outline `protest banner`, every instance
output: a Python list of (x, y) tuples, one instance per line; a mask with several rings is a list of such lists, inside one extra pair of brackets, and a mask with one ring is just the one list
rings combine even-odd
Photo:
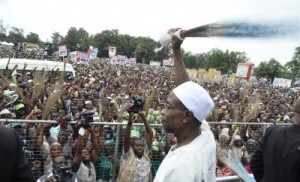
[(249, 80), (250, 76), (251, 78), (253, 64), (249, 63), (239, 63), (237, 67), (236, 76), (237, 78), (241, 78), (244, 79)]
[(284, 87), (291, 87), (291, 84), (292, 80), (281, 78), (277, 78), (275, 77), (273, 81), (273, 86)]
[(86, 53), (78, 51), (73, 51), (75, 52), (71, 52), (69, 55), (69, 60), (77, 64), (88, 64), (90, 59), (89, 60), (89, 56), (88, 53)]
[(161, 62), (155, 61), (151, 61), (150, 60), (149, 65), (154, 66), (161, 66)]
[(112, 56), (111, 60), (111, 64), (127, 65), (128, 66), (135, 64), (136, 64), (136, 58), (128, 58), (127, 56), (123, 55), (114, 55), (116, 56)]
[(172, 58), (164, 60), (163, 61), (163, 66), (174, 66), (174, 59)]
[(200, 82), (202, 83), (207, 81), (207, 71), (204, 69), (198, 69), (197, 77)]
[(59, 51), (58, 49), (59, 57), (64, 57), (68, 56), (67, 48), (66, 45), (61, 45), (63, 46), (59, 46)]
[(99, 50), (98, 48), (93, 48), (93, 51), (92, 52), (89, 56), (90, 59), (93, 60), (97, 57)]

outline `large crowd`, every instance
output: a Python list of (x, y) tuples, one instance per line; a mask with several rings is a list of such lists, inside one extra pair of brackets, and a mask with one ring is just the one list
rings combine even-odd
[[(85, 65), (74, 65), (77, 75), (66, 75), (62, 72), (58, 72), (51, 70), (38, 73), (26, 70), (26, 65), (18, 65), (19, 70), (2, 70), (0, 85), (0, 119), (17, 119), (32, 120), (32, 122), (6, 122), (2, 120), (2, 124), (15, 129), (22, 138), (24, 152), (31, 164), (34, 177), (41, 181), (55, 171), (61, 161), (74, 161), (65, 163), (64, 174), (69, 174), (78, 179), (88, 179), (96, 177), (97, 181), (109, 181), (117, 177), (123, 158), (121, 157), (124, 143), (125, 128), (130, 115), (126, 108), (129, 103), (143, 103), (143, 112), (136, 112), (133, 116), (133, 125), (130, 132), (130, 138), (139, 138), (145, 141), (149, 135), (143, 116), (150, 123), (153, 137), (149, 146), (149, 158), (152, 164), (151, 169), (153, 180), (161, 162), (171, 147), (176, 141), (174, 134), (165, 132), (161, 125), (161, 112), (165, 106), (167, 96), (174, 87), (174, 71), (172, 67), (160, 67), (141, 64), (136, 64), (128, 66), (110, 64), (110, 60), (97, 58)], [(292, 105), (300, 97), (296, 89), (273, 87), (263, 80), (249, 81), (237, 80), (230, 82), (225, 79), (221, 83), (199, 82), (209, 93), (215, 103), (215, 107), (207, 118), (207, 122), (218, 122), (222, 124), (211, 124), (210, 127), (215, 136), (217, 143), (217, 156), (236, 155), (250, 173), (249, 162), (265, 130), (263, 125), (245, 125), (235, 124), (240, 122), (267, 123), (271, 125), (278, 123), (292, 123), (294, 114)], [(217, 177), (230, 176), (235, 173), (218, 159), (216, 171)], [(80, 161), (94, 162), (95, 166), (88, 169), (88, 174), (78, 169), (75, 176), (71, 172), (75, 165), (80, 169)], [(58, 123), (36, 122), (38, 120), (52, 120)], [(93, 122), (108, 122), (105, 124), (93, 124)], [(118, 128), (118, 123), (122, 123), (122, 127)], [(146, 126), (138, 125), (134, 123), (142, 123)], [(3, 57), (7, 57), (6, 53), (2, 52)], [(78, 157), (78, 153), (83, 155)]]

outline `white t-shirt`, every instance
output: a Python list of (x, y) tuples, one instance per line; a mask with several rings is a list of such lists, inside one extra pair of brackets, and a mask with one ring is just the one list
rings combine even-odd
[(214, 182), (216, 179), (215, 171), (216, 169), (216, 145), (213, 134), (210, 130), (206, 121), (203, 121), (201, 127), (201, 134), (190, 143), (175, 150), (174, 151), (170, 150), (165, 158), (161, 164), (155, 177), (154, 182), (181, 182), (185, 181), (192, 182)]

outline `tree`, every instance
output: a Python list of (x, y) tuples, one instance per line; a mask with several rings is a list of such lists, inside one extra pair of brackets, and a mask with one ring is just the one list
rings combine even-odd
[(134, 54), (137, 60), (137, 62), (148, 64), (149, 64), (150, 60), (154, 60), (156, 59), (156, 55), (154, 51), (154, 50), (157, 46), (157, 43), (152, 39), (148, 37), (139, 37), (138, 40), (138, 44), (135, 49)]
[(197, 58), (198, 57), (190, 52), (185, 53), (184, 49), (182, 52), (182, 55), (184, 56), (182, 56), (185, 63), (186, 68), (193, 68), (197, 69), (201, 66), (198, 63)]
[(246, 53), (242, 52), (229, 52), (227, 49), (224, 53), (222, 50), (218, 49), (213, 49), (207, 53), (205, 57), (207, 58), (202, 62), (204, 63), (203, 66), (205, 69), (214, 68), (221, 71), (223, 73), (222, 74), (234, 72), (236, 71), (238, 63), (244, 63), (249, 61), (249, 58), (247, 58)]
[(7, 28), (9, 26), (4, 26), (4, 24), (3, 20), (0, 20), (0, 41), (6, 41), (7, 35), (6, 36)]
[(17, 42), (23, 42), (25, 41), (24, 34), (24, 30), (21, 28), (11, 27), (11, 31), (10, 29), (9, 34), (7, 38), (7, 41), (10, 42), (16, 43)]
[(89, 33), (84, 29), (83, 28), (79, 28), (78, 30), (79, 38), (79, 50), (85, 52), (87, 51), (90, 45)]
[(291, 61), (287, 62), (285, 65), (286, 69), (293, 75), (293, 79), (298, 77), (300, 76), (299, 72), (300, 68), (300, 47), (296, 47), (295, 50), (294, 55)]
[(7, 37), (6, 34), (2, 33), (0, 33), (0, 41), (6, 41)]
[(283, 71), (283, 66), (275, 59), (273, 58), (268, 61), (269, 62), (265, 61), (261, 62), (258, 67), (255, 68), (254, 71), (257, 78), (268, 78), (272, 83), (275, 77), (280, 77), (282, 75)]
[(108, 47), (111, 46), (117, 46), (117, 55), (119, 51), (118, 45), (119, 45), (118, 39), (117, 38), (119, 33), (118, 30), (114, 29), (112, 30), (105, 30), (100, 33), (95, 34), (94, 38), (92, 41), (92, 45), (96, 47), (100, 50), (100, 52), (99, 56), (102, 57), (108, 57)]
[(66, 44), (69, 51), (77, 51), (75, 50), (83, 51), (87, 51), (89, 46), (87, 42), (89, 35), (87, 31), (82, 28), (79, 28), (78, 31), (75, 27), (71, 27), (68, 31), (68, 32), (66, 36), (63, 41), (64, 44)]
[(30, 32), (26, 37), (26, 38), (27, 43), (32, 43), (36, 44), (41, 45), (41, 41), (38, 34)]
[(51, 37), (52, 41), (52, 43), (54, 51), (57, 51), (58, 50), (58, 46), (60, 45), (63, 40), (63, 36), (59, 34), (61, 33), (57, 32), (54, 32)]

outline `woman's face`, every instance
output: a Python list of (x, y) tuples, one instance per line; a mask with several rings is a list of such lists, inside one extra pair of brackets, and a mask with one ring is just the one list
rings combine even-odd
[(51, 149), (51, 157), (54, 158), (62, 154), (62, 149), (60, 145), (56, 144), (52, 146)]

